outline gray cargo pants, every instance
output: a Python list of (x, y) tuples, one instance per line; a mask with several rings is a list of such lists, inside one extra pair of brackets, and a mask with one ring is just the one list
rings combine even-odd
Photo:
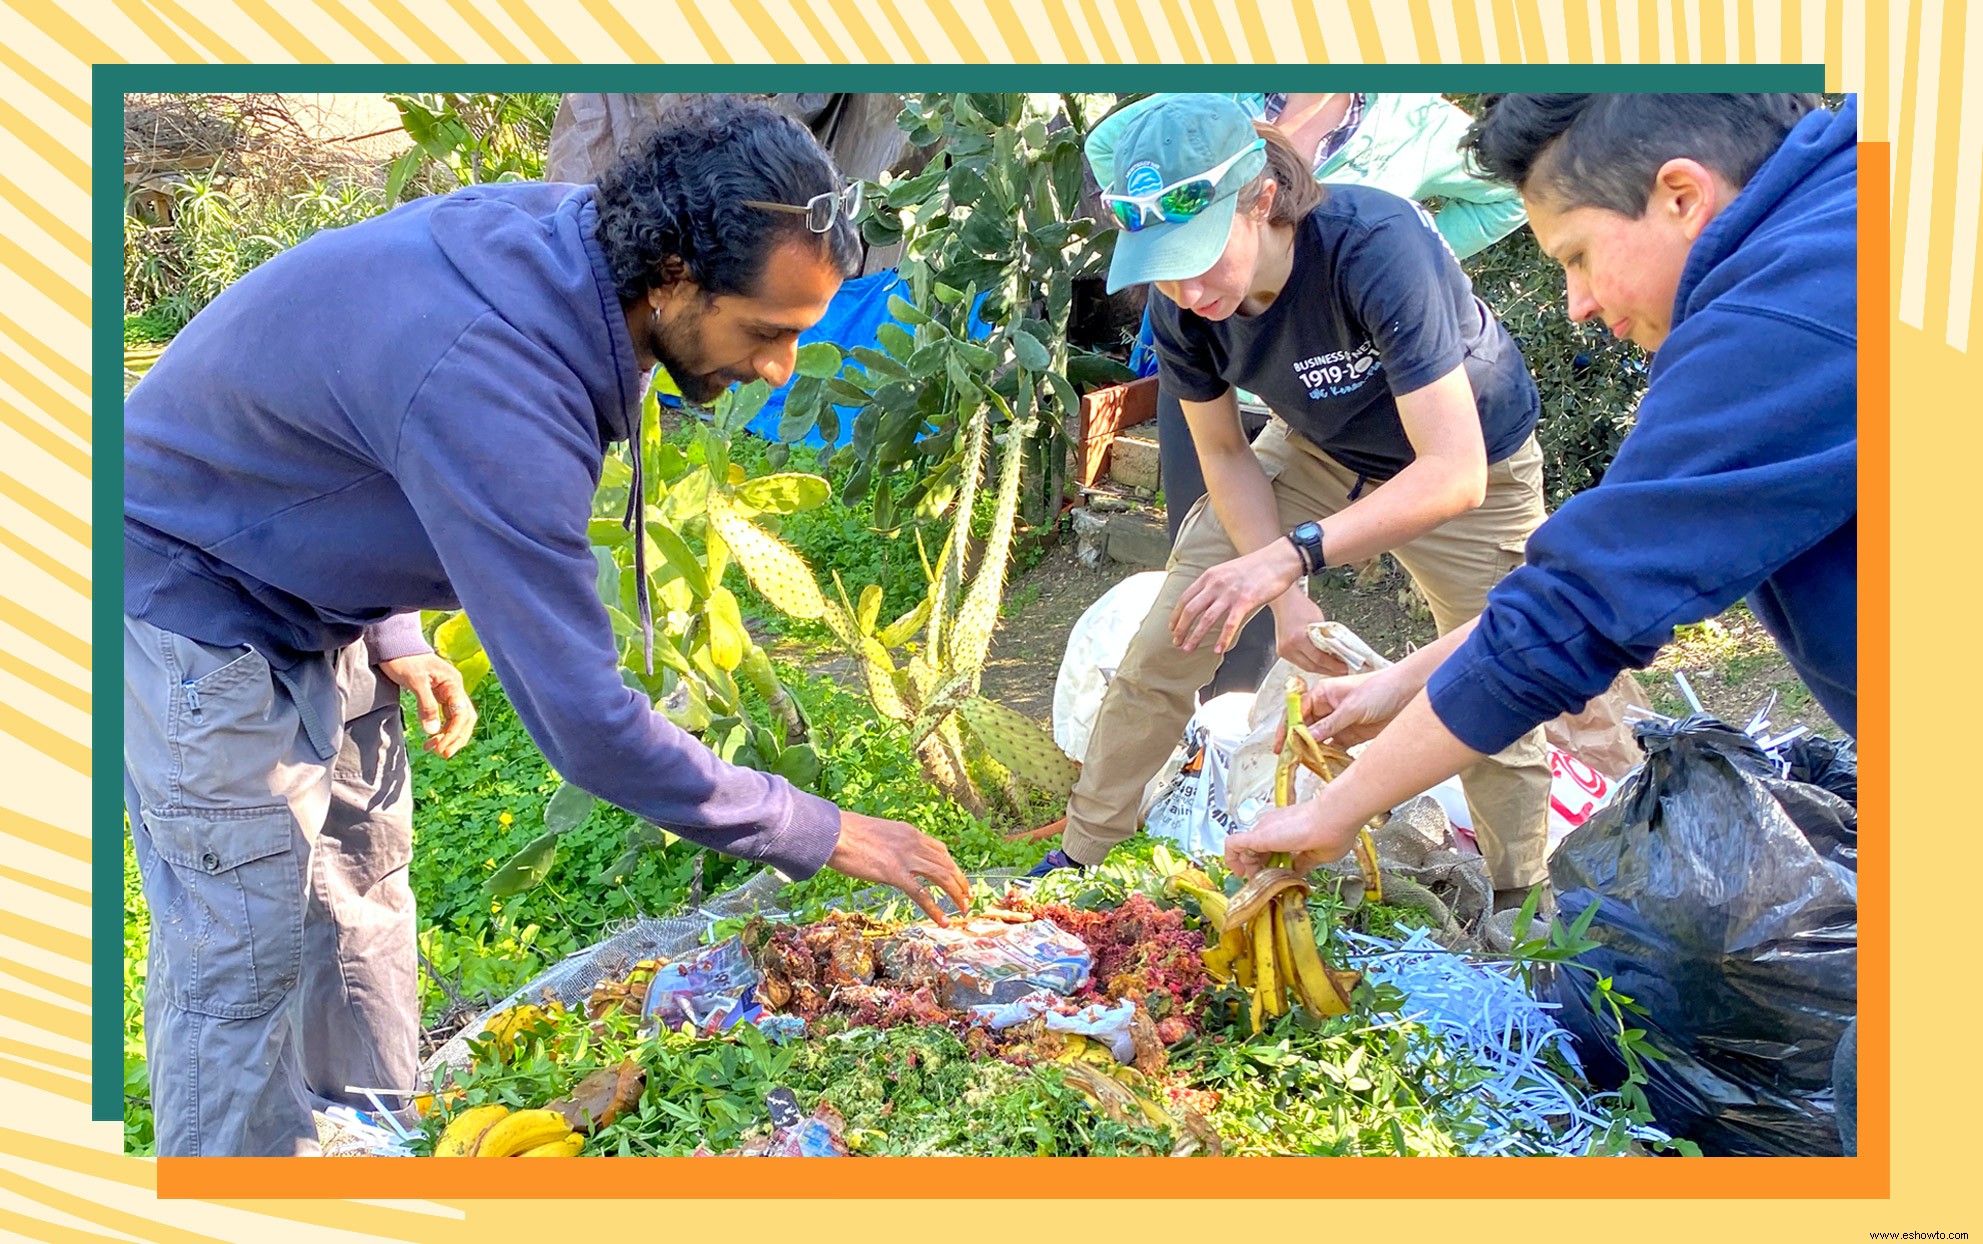
[(411, 784), (397, 687), (369, 662), (363, 643), (278, 673), (254, 650), (206, 645), (125, 617), (125, 796), (138, 868), (151, 918), (145, 1025), (158, 1155), (291, 1156), (318, 1153), (312, 1107), (330, 1103), (365, 1104), (345, 1086), (409, 1088), (417, 1069), (418, 1012), (415, 911), (407, 875), (411, 852)]

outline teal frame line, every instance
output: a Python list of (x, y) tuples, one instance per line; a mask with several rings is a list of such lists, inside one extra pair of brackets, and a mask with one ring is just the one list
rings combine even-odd
[[(106, 538), (112, 526), (121, 527), (123, 485), (122, 290), (122, 130), (102, 119), (123, 116), (123, 95), (133, 92), (222, 92), (550, 91), (583, 85), (588, 91), (737, 90), (740, 74), (783, 91), (870, 91), (883, 84), (893, 91), (1060, 91), (1076, 73), (1083, 91), (1122, 93), (1176, 88), (1181, 76), (1205, 91), (1309, 88), (1465, 92), (1539, 88), (1592, 91), (1824, 91), (1824, 65), (1188, 65), (674, 65), (96, 65), (92, 75), (93, 518), (92, 727), (92, 1119), (115, 1120), (123, 1115), (123, 795), (121, 771), (103, 762), (122, 753), (121, 669), (122, 625), (123, 543)], [(110, 584), (120, 585), (120, 608), (112, 611), (101, 593)], [(110, 268), (106, 240), (115, 236), (120, 264)]]

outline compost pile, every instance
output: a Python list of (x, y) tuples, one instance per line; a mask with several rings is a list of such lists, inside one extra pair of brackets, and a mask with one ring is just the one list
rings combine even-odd
[[(1468, 1024), (1405, 1006), (1383, 970), (1350, 988), (1348, 1010), (1320, 1018), (1295, 1005), (1255, 1029), (1251, 991), (1232, 971), (1216, 971), (1224, 907), (1216, 893), (1239, 894), (1238, 878), (1211, 878), (1158, 850), (1157, 859), (1110, 866), (1108, 874), (985, 891), (971, 914), (946, 928), (896, 917), (907, 905), (818, 912), (808, 918), (737, 916), (687, 952), (619, 960), (578, 989), (566, 969), (557, 989), (499, 1007), (464, 1039), (465, 1059), (434, 1064), (435, 1087), (409, 1151), (461, 1156), (1020, 1154), (1113, 1155), (1586, 1152), (1607, 1128), (1607, 1108), (1580, 1085), (1566, 1044), (1508, 974), (1458, 963), (1452, 969), (1501, 999), (1492, 1037), (1473, 1049)], [(1384, 944), (1339, 928), (1330, 896), (1311, 896), (1318, 951), (1338, 978), (1355, 983), (1352, 955), (1377, 969)], [(1501, 1057), (1507, 1007), (1523, 1008), (1520, 1058)]]

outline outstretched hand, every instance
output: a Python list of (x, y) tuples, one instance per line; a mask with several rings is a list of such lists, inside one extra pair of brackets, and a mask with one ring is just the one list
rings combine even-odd
[(842, 810), (839, 840), (826, 866), (848, 876), (892, 886), (906, 894), (936, 925), (948, 926), (949, 920), (930, 891), (934, 883), (963, 914), (971, 907), (970, 887), (964, 875), (952, 859), (946, 845), (907, 824)]

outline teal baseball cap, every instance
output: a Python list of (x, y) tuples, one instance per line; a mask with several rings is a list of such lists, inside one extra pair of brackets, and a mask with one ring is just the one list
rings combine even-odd
[(1109, 294), (1131, 285), (1193, 277), (1209, 270), (1218, 260), (1229, 237), (1238, 191), (1259, 176), (1267, 157), (1251, 117), (1233, 97), (1213, 94), (1157, 94), (1128, 106), (1099, 123), (1086, 141), (1086, 157), (1103, 193), (1118, 196), (1145, 196), (1200, 176), (1217, 171), (1211, 203), (1182, 222), (1159, 218), (1152, 209), (1140, 229), (1120, 229), (1106, 283)]

